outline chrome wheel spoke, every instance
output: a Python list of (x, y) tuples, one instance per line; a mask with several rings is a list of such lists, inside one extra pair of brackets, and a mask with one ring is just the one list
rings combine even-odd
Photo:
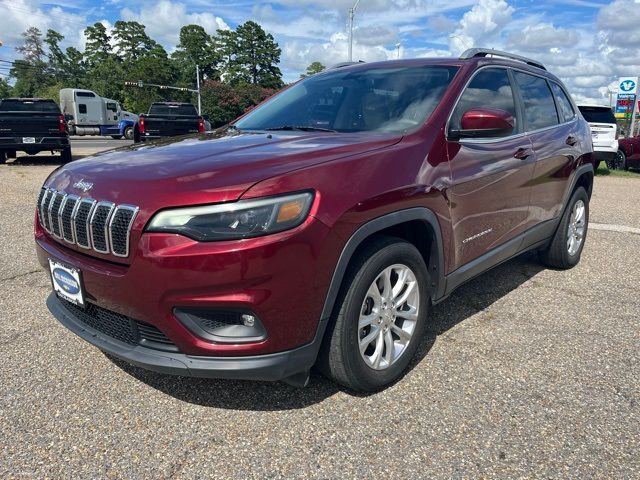
[(412, 333), (407, 332), (396, 324), (395, 324), (391, 327), (393, 332), (397, 334), (400, 339), (400, 341), (404, 343), (409, 341), (412, 337)]
[(375, 369), (379, 369), (381, 361), (383, 357), (384, 345), (384, 341), (382, 329), (377, 332), (377, 338), (376, 343), (375, 350), (371, 358), (372, 364)]
[(418, 311), (416, 307), (412, 306), (407, 310), (398, 310), (396, 311), (396, 315), (401, 318), (412, 321), (416, 321), (418, 318)]
[(377, 327), (372, 327), (371, 332), (366, 336), (362, 339), (360, 341), (360, 351), (363, 355), (369, 345), (375, 340), (378, 335), (379, 337), (380, 329)]
[(411, 283), (407, 283), (406, 288), (402, 294), (402, 295), (397, 298), (394, 299), (394, 300), (396, 307), (401, 306), (404, 304), (412, 293), (416, 286), (416, 282), (409, 282)]
[(385, 349), (385, 353), (384, 358), (388, 367), (390, 365), (393, 363), (394, 355), (394, 341), (390, 330), (387, 330), (384, 335)]
[(383, 287), (382, 296), (385, 298), (391, 298), (393, 289), (391, 283), (391, 276), (392, 268), (390, 267), (386, 269), (382, 272)]
[(372, 325), (375, 320), (377, 320), (378, 316), (376, 312), (372, 312), (371, 314), (367, 315), (362, 315), (360, 316), (359, 325), (359, 329), (362, 329), (370, 325)]

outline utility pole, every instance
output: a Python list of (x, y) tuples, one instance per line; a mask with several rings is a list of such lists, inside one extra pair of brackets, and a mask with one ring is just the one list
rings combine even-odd
[(201, 95), (200, 82), (199, 69), (199, 65), (196, 64), (196, 81), (197, 79), (196, 86), (197, 90), (198, 108), (198, 114), (200, 115), (202, 114), (201, 109)]
[(348, 49), (348, 61), (351, 62), (353, 61), (352, 53), (353, 41), (353, 23), (355, 12), (360, 1), (361, 0), (356, 0), (355, 4), (349, 9), (349, 26)]

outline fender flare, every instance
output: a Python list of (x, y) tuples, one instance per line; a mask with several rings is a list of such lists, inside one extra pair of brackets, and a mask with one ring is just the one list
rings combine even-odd
[(387, 228), (404, 223), (417, 220), (422, 221), (429, 225), (433, 230), (437, 255), (435, 271), (430, 268), (430, 274), (435, 287), (431, 297), (436, 300), (444, 295), (444, 250), (440, 225), (434, 212), (426, 207), (414, 207), (408, 209), (392, 212), (371, 220), (360, 227), (353, 233), (346, 243), (337, 262), (325, 300), (320, 320), (323, 325), (331, 315), (348, 266), (357, 248), (370, 236)]

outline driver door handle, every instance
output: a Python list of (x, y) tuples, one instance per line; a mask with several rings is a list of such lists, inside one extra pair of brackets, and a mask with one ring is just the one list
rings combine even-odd
[(533, 151), (531, 148), (527, 147), (521, 147), (515, 152), (513, 156), (517, 159), (524, 160), (528, 158), (529, 156), (533, 155)]

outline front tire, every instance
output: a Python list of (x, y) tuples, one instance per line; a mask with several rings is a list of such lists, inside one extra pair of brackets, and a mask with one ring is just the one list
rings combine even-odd
[(343, 289), (336, 304), (339, 309), (332, 318), (329, 331), (320, 353), (319, 366), (324, 374), (335, 381), (355, 391), (375, 391), (399, 379), (414, 356), (424, 332), (429, 304), (429, 277), (427, 268), (421, 254), (412, 244), (393, 237), (379, 237), (362, 250), (353, 260), (345, 276)]
[(589, 198), (586, 190), (582, 187), (578, 187), (573, 194), (569, 202), (554, 236), (549, 246), (540, 252), (540, 258), (543, 264), (550, 267), (560, 269), (568, 269), (573, 267), (579, 263), (588, 229), (589, 213)]

